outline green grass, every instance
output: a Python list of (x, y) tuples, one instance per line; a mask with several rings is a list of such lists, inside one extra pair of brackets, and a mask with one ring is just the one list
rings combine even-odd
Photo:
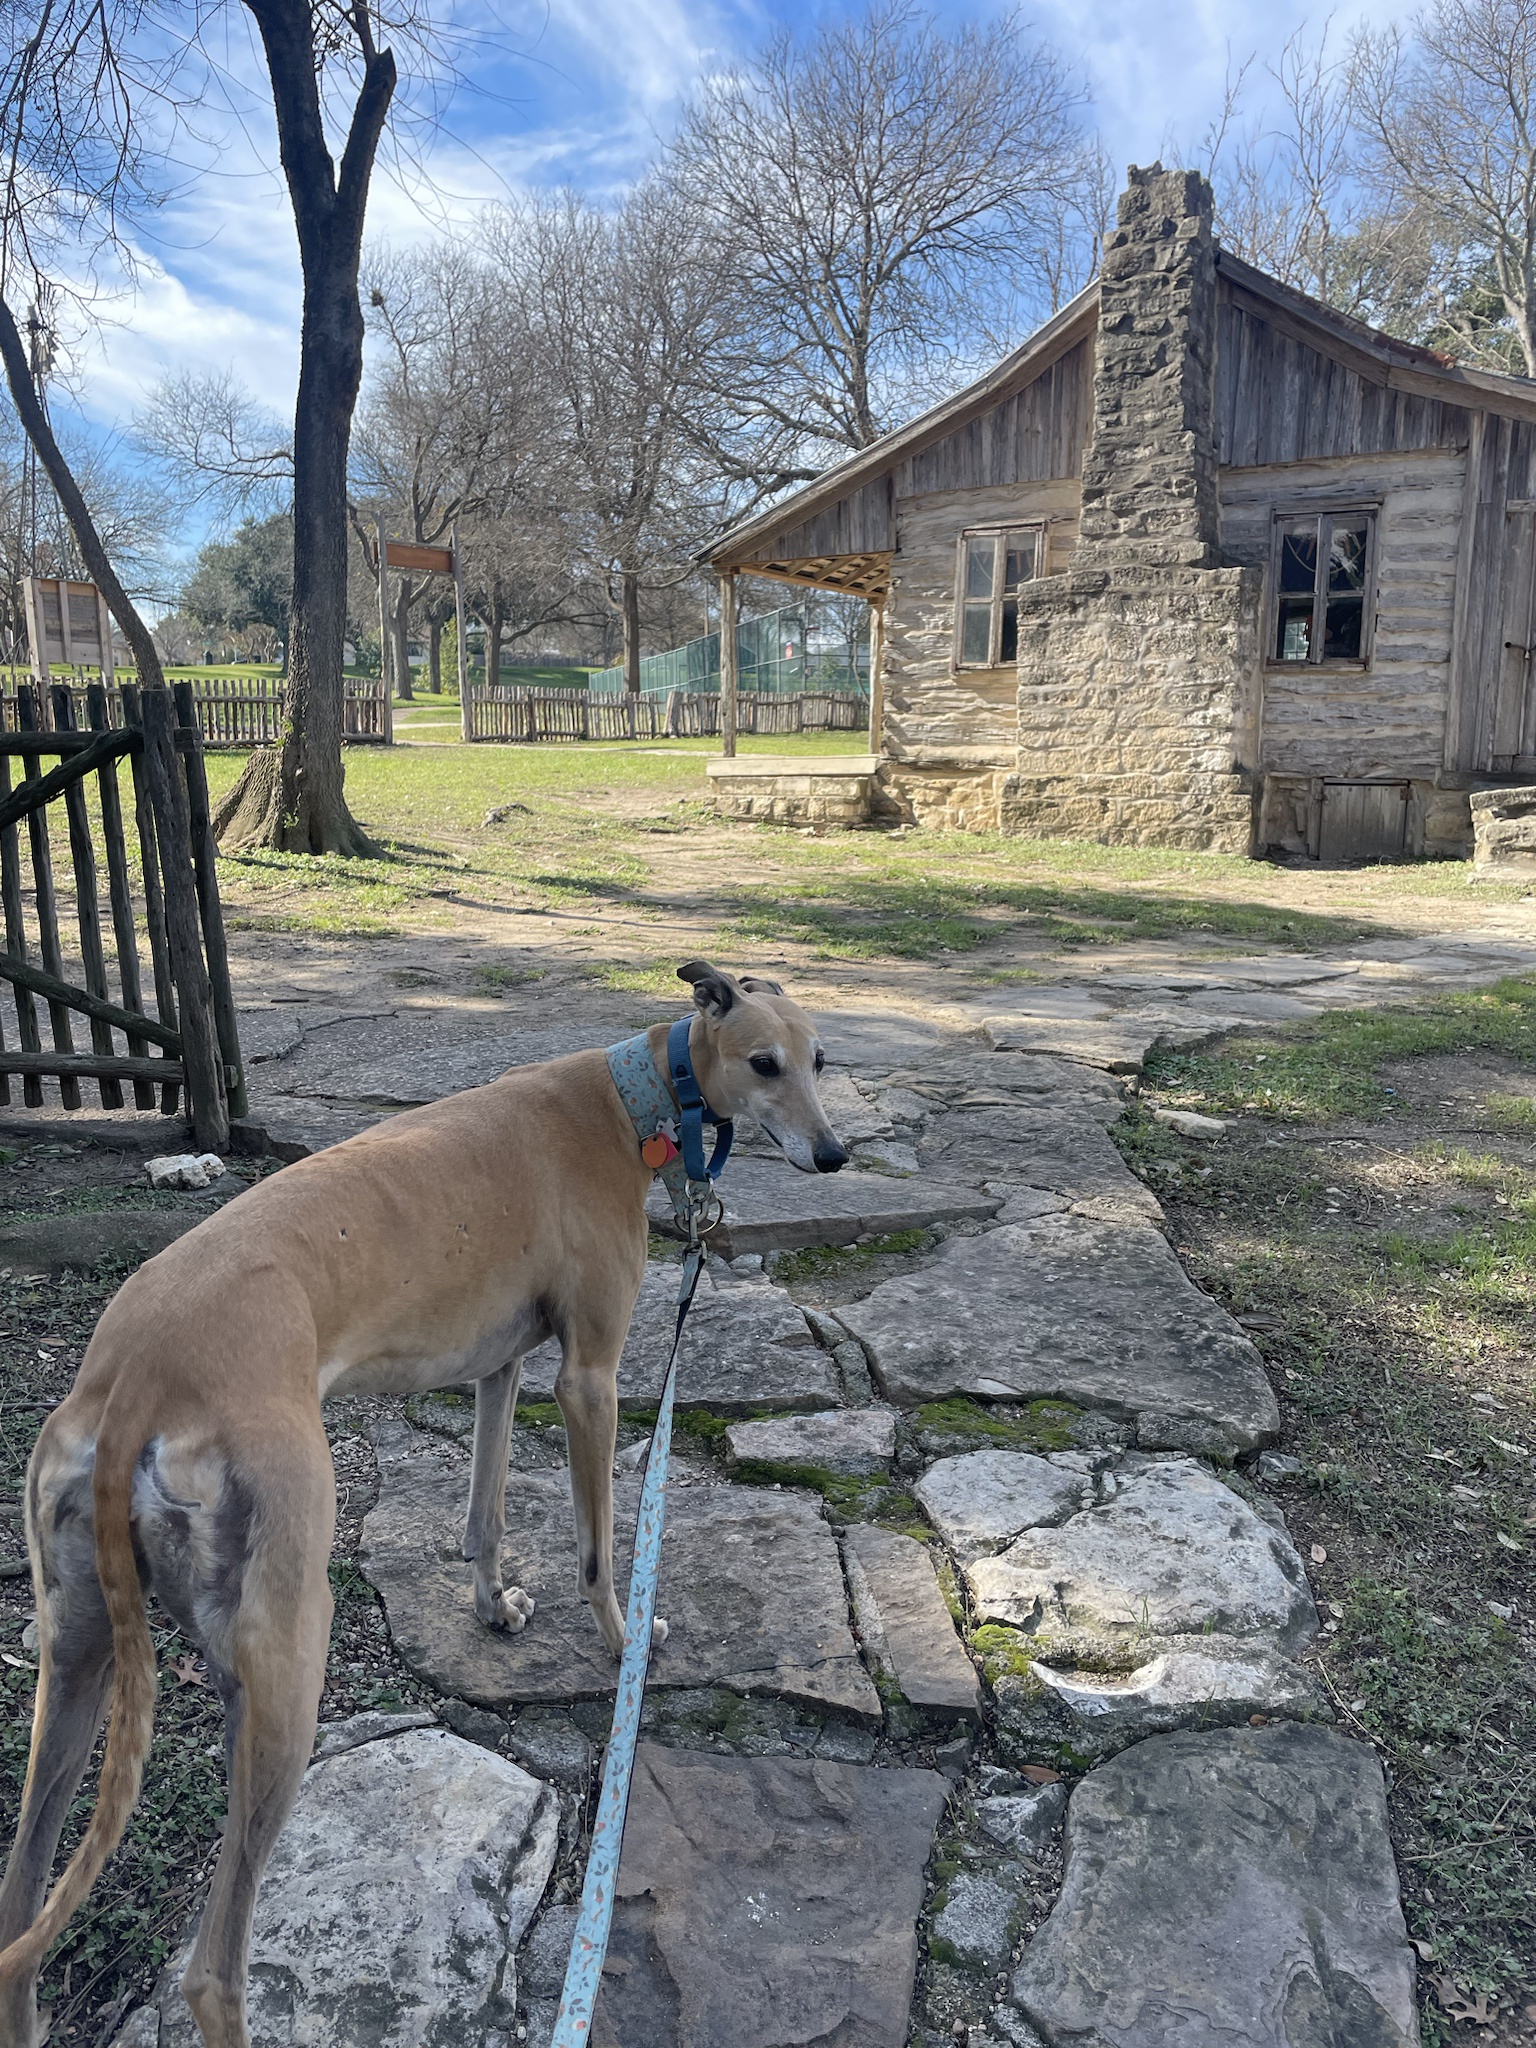
[[(1232, 1039), (1213, 1052), (1183, 1053), (1157, 1049), (1147, 1060), (1143, 1085), (1162, 1102), (1222, 1117), (1248, 1112), (1297, 1123), (1321, 1122), (1341, 1117), (1382, 1118), (1402, 1108), (1398, 1091), (1381, 1079), (1381, 1068), (1397, 1061), (1430, 1054), (1489, 1052), (1536, 1065), (1536, 981), (1506, 980), (1491, 989), (1448, 995), (1413, 1009), (1332, 1012), (1309, 1023)], [(1530, 1117), (1520, 1114), (1521, 1127), (1536, 1121), (1536, 1104)]]

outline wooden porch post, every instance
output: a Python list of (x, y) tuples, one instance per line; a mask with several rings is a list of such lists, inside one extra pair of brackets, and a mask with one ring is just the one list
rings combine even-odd
[(390, 633), (387, 612), (387, 591), (386, 540), (384, 519), (382, 513), (377, 519), (378, 602), (381, 637), (381, 677), (386, 705), (394, 695), (391, 686)]
[(883, 711), (883, 666), (885, 647), (885, 600), (884, 596), (870, 602), (869, 645), (869, 727), (868, 732), (869, 752), (878, 757), (882, 751)]
[(722, 755), (733, 758), (737, 750), (738, 680), (737, 665), (737, 584), (734, 570), (721, 573), (720, 676), (720, 733)]
[(469, 691), (462, 568), (457, 522), (451, 532), (455, 604), (457, 673), (461, 702), (461, 737), (465, 742), (474, 738), (474, 728)]

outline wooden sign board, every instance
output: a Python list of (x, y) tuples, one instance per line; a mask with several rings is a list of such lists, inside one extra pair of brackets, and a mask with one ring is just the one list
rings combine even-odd
[(39, 676), (46, 677), (51, 665), (98, 666), (108, 679), (114, 671), (111, 618), (106, 602), (94, 584), (55, 578), (28, 577), (22, 580), (32, 665)]
[(449, 548), (393, 541), (385, 542), (385, 559), (387, 568), (410, 572), (452, 575), (454, 571), (453, 551)]

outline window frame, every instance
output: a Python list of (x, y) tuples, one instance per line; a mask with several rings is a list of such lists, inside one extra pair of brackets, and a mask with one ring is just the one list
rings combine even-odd
[[(1377, 570), (1382, 499), (1353, 496), (1316, 503), (1276, 507), (1272, 510), (1268, 587), (1265, 609), (1264, 668), (1286, 675), (1320, 671), (1354, 673), (1368, 671), (1372, 662), (1376, 616)], [(1365, 567), (1362, 585), (1361, 651), (1355, 657), (1329, 657), (1324, 654), (1327, 587), (1322, 568), (1328, 557), (1323, 528), (1345, 523), (1364, 524), (1367, 531)], [(1282, 594), (1281, 583), (1282, 555), (1285, 533), (1303, 522), (1311, 522), (1316, 529), (1318, 571), (1314, 580), (1311, 642), (1314, 651), (1301, 660), (1286, 659), (1276, 651)]]
[(969, 660), (964, 657), (964, 634), (966, 603), (966, 575), (970, 542), (987, 537), (1002, 545), (1005, 561), (1007, 541), (1012, 536), (1029, 534), (1034, 540), (1035, 572), (1029, 581), (1039, 581), (1047, 572), (1049, 540), (1049, 520), (1041, 518), (989, 523), (964, 528), (958, 536), (954, 588), (953, 670), (979, 672), (1015, 666), (1017, 658), (1008, 663), (1001, 658), (1002, 617), (1005, 594), (994, 553), (993, 591), (991, 595), (988, 657), (986, 661)]

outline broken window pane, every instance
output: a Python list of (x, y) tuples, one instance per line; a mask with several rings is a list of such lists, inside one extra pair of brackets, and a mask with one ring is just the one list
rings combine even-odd
[(1322, 659), (1327, 660), (1358, 660), (1361, 656), (1364, 608), (1362, 594), (1350, 597), (1330, 598), (1326, 606)]
[(1018, 658), (1018, 606), (1016, 598), (1005, 598), (1002, 607), (999, 660), (1000, 664), (1010, 664)]
[(1309, 597), (1315, 592), (1317, 561), (1317, 535), (1315, 522), (1309, 522), (1305, 528), (1293, 528), (1285, 531), (1282, 538), (1280, 572), (1280, 588), (1281, 592), (1305, 592)]
[(1005, 596), (1014, 593), (1021, 583), (1031, 579), (1035, 574), (1036, 546), (1037, 536), (1033, 533), (1009, 535), (1006, 556), (1004, 590)]
[(1330, 530), (1328, 592), (1364, 592), (1368, 529), (1363, 523), (1357, 526), (1335, 523)]
[(1310, 655), (1313, 608), (1313, 595), (1310, 590), (1303, 595), (1280, 595), (1275, 657), (1279, 661), (1305, 662)]
[[(1372, 514), (1355, 513), (1294, 520), (1281, 527), (1276, 615), (1271, 658), (1283, 662), (1360, 661), (1365, 657), (1364, 629)], [(1316, 631), (1321, 610), (1321, 645)]]

